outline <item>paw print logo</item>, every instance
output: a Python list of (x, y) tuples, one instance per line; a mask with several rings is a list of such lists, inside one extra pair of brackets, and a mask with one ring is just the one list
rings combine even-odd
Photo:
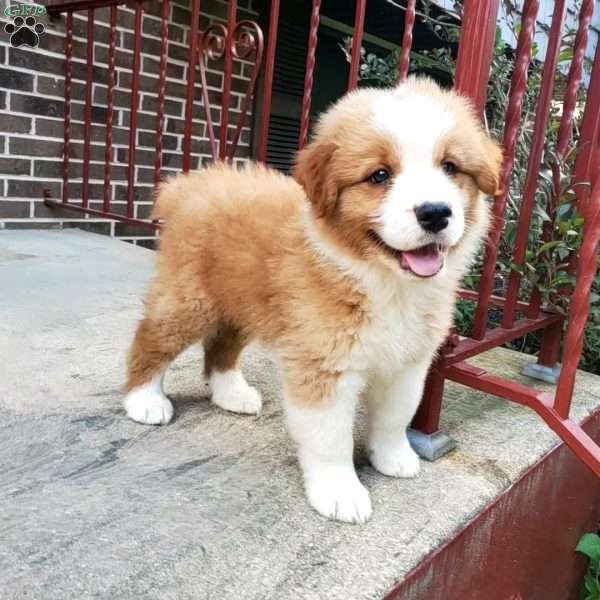
[(38, 46), (39, 42), (39, 35), (43, 33), (46, 27), (41, 23), (37, 23), (33, 16), (28, 16), (25, 20), (20, 16), (13, 18), (13, 23), (7, 23), (4, 27), (5, 32), (11, 35), (10, 40), (10, 44), (14, 47), (18, 47), (24, 45), (34, 48)]

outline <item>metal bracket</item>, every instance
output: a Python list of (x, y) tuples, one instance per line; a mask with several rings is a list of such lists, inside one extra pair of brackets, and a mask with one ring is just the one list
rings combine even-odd
[(435, 461), (452, 450), (457, 446), (457, 442), (444, 432), (439, 431), (429, 434), (424, 433), (420, 431), (408, 428), (407, 434), (410, 444), (420, 457), (430, 461)]
[(552, 367), (541, 365), (537, 363), (528, 363), (522, 370), (523, 374), (531, 378), (552, 384), (557, 384), (560, 375), (561, 365), (557, 364)]

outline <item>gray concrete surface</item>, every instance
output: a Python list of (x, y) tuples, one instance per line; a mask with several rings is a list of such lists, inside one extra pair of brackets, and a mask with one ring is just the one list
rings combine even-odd
[[(365, 526), (331, 523), (310, 510), (303, 498), (300, 476), (281, 416), (279, 378), (272, 361), (258, 348), (248, 349), (243, 366), (249, 380), (262, 389), (266, 409), (259, 418), (234, 416), (209, 405), (201, 375), (201, 350), (192, 348), (169, 372), (165, 386), (176, 407), (176, 420), (168, 427), (143, 426), (127, 420), (122, 410), (119, 390), (123, 374), (124, 355), (141, 308), (141, 295), (152, 268), (153, 252), (83, 232), (0, 231), (0, 509), (0, 597), (4, 599), (117, 599), (126, 598), (215, 600), (376, 599), (513, 481), (519, 473), (551, 448), (558, 440), (530, 411), (514, 405), (449, 384), (442, 425), (459, 443), (458, 449), (435, 464), (424, 463), (419, 479), (398, 481), (378, 474), (367, 464), (359, 431), (357, 454), (360, 476), (372, 493), (375, 514)], [(580, 419), (600, 403), (600, 378), (581, 373), (578, 378), (575, 414)], [(478, 360), (496, 372), (516, 375), (528, 358), (501, 349), (485, 355)]]

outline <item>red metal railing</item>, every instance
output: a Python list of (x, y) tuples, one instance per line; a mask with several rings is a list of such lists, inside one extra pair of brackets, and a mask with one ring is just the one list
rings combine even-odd
[[(136, 157), (138, 134), (138, 114), (140, 107), (140, 85), (143, 5), (142, 0), (135, 0), (128, 133), (125, 215), (112, 209), (111, 168), (112, 164), (117, 17), (117, 6), (126, 4), (125, 0), (76, 0), (49, 6), (49, 14), (66, 13), (65, 61), (63, 187), (62, 201), (58, 202), (46, 195), (46, 204), (66, 210), (122, 221), (129, 224), (159, 228), (159, 224), (135, 218)], [(182, 168), (185, 173), (191, 169), (194, 125), (201, 124), (195, 113), (195, 93), (199, 79), (209, 146), (212, 159), (232, 159), (238, 147), (254, 94), (263, 57), (263, 33), (257, 23), (249, 20), (236, 21), (237, 4), (235, 0), (228, 4), (227, 24), (213, 23), (203, 31), (199, 30), (200, 0), (192, 0), (185, 106), (185, 124), (182, 145)], [(94, 76), (95, 19), (96, 9), (110, 7), (110, 29), (106, 81), (107, 93), (106, 140), (104, 154), (103, 202), (101, 210), (89, 206), (93, 94)], [(81, 202), (73, 202), (69, 195), (72, 110), (73, 44), (73, 18), (76, 13), (87, 14), (87, 26), (85, 66), (83, 133), (82, 187)], [(163, 0), (161, 11), (159, 73), (156, 88), (157, 99), (155, 152), (153, 181), (156, 186), (161, 181), (169, 40), (169, 0)], [(258, 149), (259, 156), (266, 156), (269, 114), (274, 65), (279, 0), (271, 0), (270, 19), (272, 28), (269, 33), (263, 92), (262, 119)], [(224, 59), (223, 85), (218, 138), (209, 99), (207, 80), (207, 61)], [(250, 70), (246, 93), (242, 97), (232, 136), (229, 127), (231, 91), (234, 61), (242, 61)]]
[[(493, 292), (497, 255), (514, 155), (516, 137), (519, 131), (522, 100), (527, 82), (527, 73), (539, 4), (538, 0), (525, 0), (523, 20), (518, 42), (504, 133), (505, 158), (501, 191), (494, 201), (494, 225), (487, 244), (483, 272), (478, 291), (472, 337), (462, 339), (452, 335), (430, 375), (423, 404), (414, 424), (429, 431), (437, 430), (444, 379), (449, 379), (530, 407), (537, 412), (596, 474), (600, 476), (600, 448), (569, 416), (576, 369), (581, 356), (584, 328), (589, 312), (590, 289), (596, 270), (596, 253), (600, 224), (600, 187), (598, 153), (600, 110), (600, 61), (594, 62), (580, 134), (578, 155), (574, 173), (575, 183), (592, 182), (591, 194), (584, 186), (577, 187), (578, 211), (585, 218), (584, 239), (577, 261), (578, 278), (572, 296), (566, 330), (562, 366), (555, 395), (543, 393), (532, 387), (491, 375), (464, 362), (468, 358), (519, 337), (527, 332), (542, 330), (544, 334), (539, 364), (554, 367), (558, 359), (564, 320), (561, 315), (541, 309), (539, 290), (535, 289), (527, 303), (520, 302), (520, 276), (513, 272), (509, 277), (506, 297), (494, 299)], [(541, 159), (565, 10), (564, 3), (559, 1), (555, 5), (549, 37), (549, 45), (538, 104), (524, 194), (521, 202), (513, 260), (517, 264), (523, 264)], [(577, 92), (580, 85), (593, 2), (583, 1), (574, 46), (574, 55), (567, 78), (567, 89), (558, 137), (558, 158), (565, 156), (572, 129)], [(489, 71), (489, 60), (475, 65), (477, 54), (472, 47), (462, 64), (459, 56), (456, 84), (461, 91), (467, 91), (469, 81), (474, 83), (470, 91), (474, 97), (481, 98), (478, 87)], [(460, 51), (467, 47), (469, 33), (477, 24), (495, 17), (494, 2), (466, 3)], [(488, 311), (491, 304), (502, 307), (503, 315), (499, 328), (489, 328)], [(473, 298), (473, 293), (462, 293), (463, 298)], [(492, 15), (484, 15), (492, 7)], [(553, 229), (547, 226), (546, 235)]]
[[(452, 331), (430, 372), (423, 402), (412, 425), (428, 434), (438, 430), (445, 379), (449, 379), (533, 408), (593, 471), (600, 476), (600, 448), (569, 416), (576, 369), (580, 358), (600, 231), (600, 44), (597, 50), (581, 126), (574, 175), (576, 186), (578, 211), (585, 219), (583, 242), (578, 256), (572, 256), (571, 269), (577, 275), (566, 325), (562, 368), (555, 395), (490, 374), (465, 362), (471, 357), (537, 330), (543, 332), (539, 364), (554, 368), (559, 357), (566, 317), (543, 307), (539, 289), (524, 297), (519, 271), (510, 272), (505, 296), (494, 292), (497, 256), (522, 109), (540, 0), (525, 0), (513, 71), (503, 138), (505, 153), (501, 190), (494, 200), (494, 225), (488, 240), (479, 290), (462, 290), (461, 298), (475, 302), (475, 318), (471, 337), (460, 337)], [(65, 209), (152, 227), (160, 226), (134, 217), (134, 198), (142, 9), (141, 0), (135, 0), (134, 38), (127, 167), (126, 215), (111, 210), (111, 173), (117, 17), (117, 0), (64, 2), (49, 9), (52, 14), (66, 13), (64, 146), (62, 203), (47, 198), (47, 204)], [(270, 0), (266, 50), (263, 63), (263, 34), (257, 22), (237, 19), (237, 0), (229, 0), (226, 22), (214, 22), (200, 31), (201, 0), (191, 0), (182, 151), (182, 171), (191, 170), (194, 129), (203, 124), (213, 160), (234, 158), (257, 86), (259, 69), (264, 69), (255, 156), (266, 159), (280, 7), (280, 0)], [(454, 88), (472, 99), (478, 111), (483, 114), (494, 46), (499, 0), (465, 0)], [(550, 108), (566, 10), (566, 0), (557, 0), (554, 7), (512, 260), (519, 266), (524, 263)], [(107, 77), (107, 110), (102, 211), (89, 207), (90, 150), (94, 32), (94, 9), (110, 5), (110, 29)], [(73, 62), (73, 12), (88, 11), (83, 146), (82, 202), (74, 202), (69, 197)], [(583, 0), (567, 79), (566, 92), (557, 145), (559, 158), (565, 158), (572, 135), (576, 104), (594, 1)], [(302, 147), (308, 140), (321, 0), (311, 0), (298, 146)], [(164, 0), (160, 20), (160, 59), (157, 95), (154, 183), (161, 181), (170, 2)], [(348, 90), (357, 86), (367, 1), (355, 0), (354, 29), (348, 75)], [(210, 107), (207, 74), (208, 61), (223, 58), (221, 105), (218, 136)], [(415, 16), (415, 0), (405, 1), (398, 79), (407, 77)], [(233, 65), (242, 59), (249, 72), (246, 89), (235, 112), (231, 108)], [(503, 312), (498, 327), (489, 326), (489, 307)], [(544, 225), (543, 239), (552, 239), (553, 223)], [(199, 90), (204, 110), (199, 112), (194, 98)], [(556, 199), (551, 199), (548, 213), (553, 216)], [(554, 172), (556, 197), (559, 173), (557, 166)], [(230, 128), (229, 121), (237, 111), (237, 121)]]

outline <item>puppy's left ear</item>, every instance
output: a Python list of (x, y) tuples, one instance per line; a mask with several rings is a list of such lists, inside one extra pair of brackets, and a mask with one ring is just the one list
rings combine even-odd
[(481, 148), (481, 162), (474, 176), (478, 187), (482, 192), (489, 196), (496, 196), (500, 191), (500, 183), (501, 171), (503, 160), (503, 154), (501, 146), (494, 140), (483, 134)]
[(306, 193), (318, 216), (323, 217), (332, 211), (336, 203), (338, 192), (338, 188), (332, 167), (333, 156), (336, 148), (334, 143), (316, 141), (304, 147), (297, 155), (293, 172), (293, 176), (304, 188)]

